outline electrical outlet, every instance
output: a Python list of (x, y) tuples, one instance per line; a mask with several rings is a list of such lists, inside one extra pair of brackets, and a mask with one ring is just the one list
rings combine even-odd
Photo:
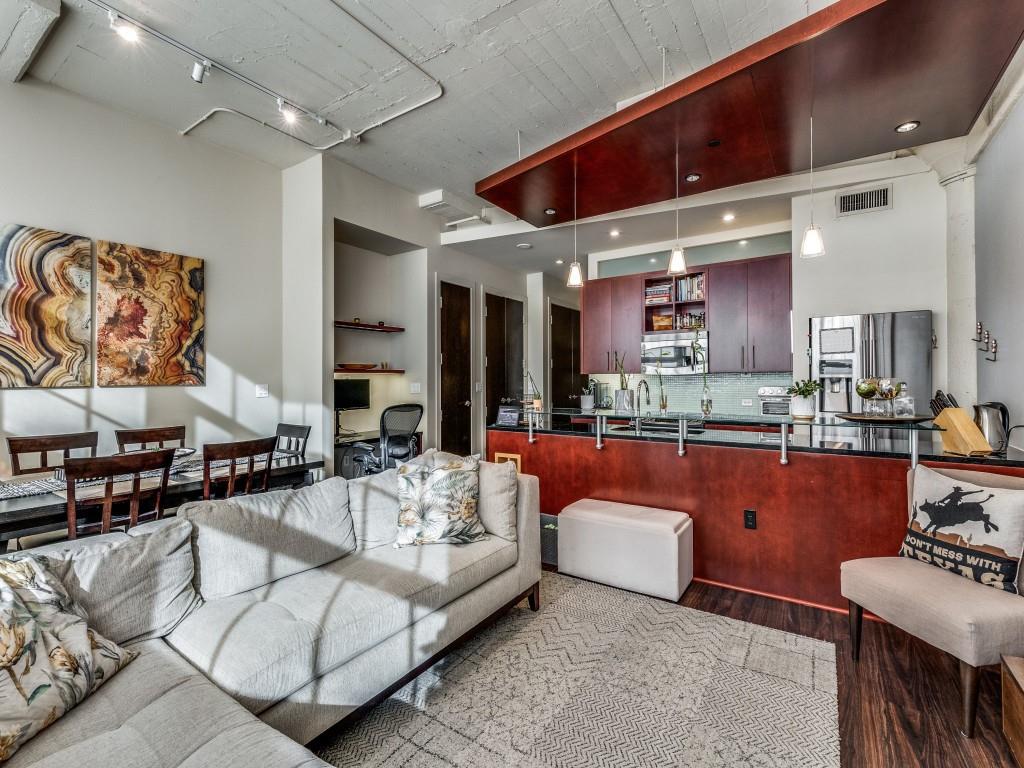
[(422, 390), (421, 383), (417, 382), (413, 382), (409, 384), (409, 394), (421, 394)]
[(756, 510), (752, 509), (744, 509), (744, 527), (747, 529), (756, 529), (757, 527)]
[(741, 401), (741, 405), (745, 407), (752, 407), (753, 403), (753, 400), (748, 398), (749, 399), (742, 399)]

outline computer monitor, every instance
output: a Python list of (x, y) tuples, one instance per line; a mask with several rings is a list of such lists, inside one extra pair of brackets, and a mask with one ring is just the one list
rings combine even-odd
[(336, 410), (356, 410), (369, 409), (370, 405), (369, 379), (335, 379), (334, 384), (334, 406)]

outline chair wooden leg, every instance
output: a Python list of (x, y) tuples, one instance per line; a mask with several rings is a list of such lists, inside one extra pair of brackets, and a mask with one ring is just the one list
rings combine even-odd
[(538, 581), (532, 588), (532, 589), (528, 596), (528, 603), (531, 610), (535, 612), (539, 611), (540, 607), (540, 584)]
[(980, 669), (960, 660), (960, 671), (962, 695), (962, 734), (969, 739), (974, 737), (977, 706), (978, 701)]
[(852, 658), (855, 662), (859, 660), (862, 630), (863, 608), (851, 600), (848, 601), (849, 609), (849, 628)]

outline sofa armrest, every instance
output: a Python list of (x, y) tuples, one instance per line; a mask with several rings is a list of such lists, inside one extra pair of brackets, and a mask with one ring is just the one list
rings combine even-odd
[(520, 591), (526, 591), (541, 579), (541, 560), (539, 494), (539, 480), (536, 476), (520, 474), (518, 478), (517, 501), (517, 526), (518, 558), (517, 567), (520, 571)]

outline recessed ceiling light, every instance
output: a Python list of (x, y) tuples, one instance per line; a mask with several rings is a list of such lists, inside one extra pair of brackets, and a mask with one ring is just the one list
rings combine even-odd
[(895, 131), (898, 133), (908, 133), (917, 129), (920, 125), (920, 121), (912, 120), (913, 121), (908, 121), (896, 126)]
[(558, 259), (555, 261), (556, 265), (560, 265), (564, 264), (564, 260), (562, 259)]
[(550, 207), (545, 209), (544, 213), (547, 215), (553, 215), (556, 213), (556, 209)]
[(739, 241), (739, 245), (743, 246), (747, 245), (748, 241), (745, 239), (743, 239)]
[(702, 178), (701, 174), (697, 173), (689, 173), (685, 178), (686, 183), (693, 183), (698, 181)]
[(609, 234), (611, 238), (616, 238), (620, 236), (620, 230), (616, 228), (610, 230)]
[(516, 244), (515, 248), (526, 250), (530, 249), (533, 247), (531, 243), (525, 242), (521, 242)]
[(722, 222), (729, 223), (735, 220), (736, 217), (734, 213), (730, 212), (726, 212), (722, 217)]

